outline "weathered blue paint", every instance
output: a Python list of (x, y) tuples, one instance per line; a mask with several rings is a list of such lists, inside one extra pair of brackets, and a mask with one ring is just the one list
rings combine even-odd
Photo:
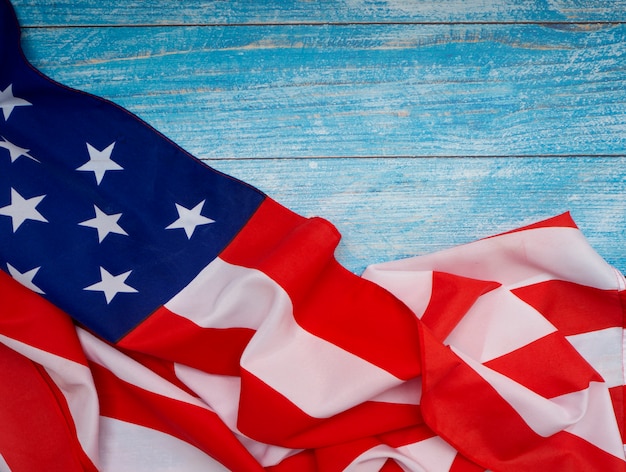
[(29, 30), (24, 37), (27, 54), (44, 72), (65, 83), (112, 99), (134, 111), (195, 154), (207, 158), (241, 157), (390, 156), (623, 155), (626, 151), (626, 24), (589, 32), (569, 31), (534, 25), (474, 25), (360, 26), (306, 26), (105, 28)]
[(427, 1), (405, 0), (303, 0), (225, 1), (203, 0), (107, 0), (57, 0), (53, 2), (42, 0), (13, 0), (23, 25), (72, 25), (167, 24), (171, 25), (190, 24), (234, 24), (363, 23), (442, 22), (446, 23), (469, 22), (611, 22), (626, 21), (626, 2), (622, 0), (533, 0), (529, 1), (509, 0), (433, 0)]
[(626, 171), (626, 157), (616, 158), (585, 157), (581, 158), (446, 158), (304, 159), (226, 160), (209, 161), (210, 165), (256, 186), (287, 206), (305, 215), (321, 215), (334, 223), (343, 235), (337, 258), (352, 270), (358, 273), (369, 263), (422, 254), (468, 242), (569, 211), (596, 251), (621, 270), (626, 273)]
[(320, 215), (334, 222), (345, 236), (337, 257), (357, 273), (369, 263), (426, 253), (472, 240), (570, 210), (593, 246), (610, 262), (626, 272), (626, 1), (575, 0), (410, 2), (391, 0), (228, 2), (191, 1), (14, 0), (25, 31), (26, 54), (38, 68), (63, 83), (109, 98), (132, 110), (182, 146), (219, 169), (251, 183), (289, 207), (305, 215)]

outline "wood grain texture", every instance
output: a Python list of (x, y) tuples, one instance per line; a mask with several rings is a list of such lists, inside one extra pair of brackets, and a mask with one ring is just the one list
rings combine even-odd
[(14, 0), (23, 25), (25, 53), (35, 66), (59, 82), (111, 99), (134, 112), (194, 154), (220, 170), (251, 183), (285, 205), (305, 215), (320, 215), (335, 223), (345, 237), (338, 251), (338, 260), (357, 273), (368, 264), (443, 249), (570, 210), (593, 247), (611, 263), (626, 273), (626, 10), (626, 2), (583, 0), (512, 1), (450, 0), (428, 2), (344, 0), (336, 2), (282, 1), (255, 2), (66, 0)]
[(208, 161), (213, 167), (255, 185), (283, 204), (304, 215), (320, 215), (334, 223), (344, 236), (337, 254), (340, 261), (357, 273), (371, 263), (432, 252), (502, 232), (564, 212), (569, 210), (595, 250), (623, 272), (626, 268), (626, 254), (623, 243), (626, 239), (626, 158), (525, 158), (315, 159), (229, 160)]
[(27, 30), (24, 39), (26, 53), (37, 67), (61, 82), (111, 99), (135, 112), (200, 158), (258, 157), (394, 156), (621, 155), (626, 154), (626, 25), (604, 26), (592, 32), (533, 25), (359, 25), (345, 26), (184, 27), (47, 29)]
[(13, 0), (23, 26), (62, 25), (176, 25), (190, 24), (229, 25), (235, 24), (370, 23), (374, 22), (385, 23), (534, 22), (626, 22), (626, 0), (535, 0), (529, 1), (507, 0), (440, 0), (436, 1), (392, 0), (270, 0), (266, 1), (156, 0), (101, 1), (97, 0), (57, 0), (53, 2), (28, 0)]

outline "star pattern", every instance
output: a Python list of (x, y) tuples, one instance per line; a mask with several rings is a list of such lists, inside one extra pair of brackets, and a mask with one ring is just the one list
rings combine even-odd
[(12, 90), (12, 83), (6, 89), (0, 92), (0, 108), (2, 109), (4, 120), (7, 122), (9, 118), (15, 107), (28, 106), (32, 105), (31, 103), (21, 98), (15, 97)]
[(11, 188), (11, 204), (4, 207), (0, 208), (0, 215), (9, 216), (12, 220), (13, 233), (27, 220), (39, 221), (48, 223), (48, 221), (36, 208), (39, 203), (45, 198), (45, 195), (38, 196), (27, 199), (23, 198), (15, 189)]
[(101, 151), (98, 150), (87, 142), (87, 147), (90, 159), (84, 164), (76, 169), (80, 171), (93, 171), (98, 185), (99, 185), (107, 171), (119, 170), (123, 170), (123, 167), (118, 164), (111, 159), (111, 155), (115, 145), (115, 141), (111, 144)]
[(33, 280), (41, 267), (38, 267), (22, 273), (9, 264), (6, 264), (10, 275), (17, 281), (26, 287), (37, 293), (42, 294), (46, 293), (34, 284)]
[(118, 222), (123, 213), (113, 214), (106, 214), (95, 205), (94, 206), (96, 217), (82, 222), (78, 225), (95, 228), (97, 231), (100, 244), (108, 234), (112, 233), (129, 236), (119, 225)]
[[(85, 326), (113, 342), (131, 330), (178, 293), (231, 242), (265, 197), (259, 192), (199, 163), (130, 116), (115, 107), (91, 109), (93, 97), (83, 104), (81, 96), (55, 108), (42, 107), (19, 87), (18, 76), (11, 85), (0, 83), (0, 217), (0, 268), (31, 290), (40, 294)], [(93, 110), (97, 119), (92, 122)], [(218, 220), (224, 224), (213, 225)]]
[(100, 291), (104, 293), (107, 305), (109, 304), (118, 293), (137, 293), (136, 289), (130, 286), (125, 283), (126, 279), (128, 278), (132, 271), (130, 271), (114, 276), (105, 269), (100, 266), (101, 281), (84, 288), (84, 290), (93, 291)]
[(201, 212), (205, 203), (205, 199), (191, 209), (188, 209), (176, 203), (175, 205), (179, 216), (179, 218), (165, 228), (168, 229), (183, 229), (190, 240), (197, 226), (213, 223), (216, 221), (201, 215)]
[(11, 160), (11, 162), (15, 162), (19, 157), (26, 157), (31, 159), (37, 162), (40, 162), (29, 154), (30, 149), (22, 148), (10, 142), (2, 136), (0, 136), (2, 140), (0, 143), (0, 148), (8, 149)]
[[(0, 215), (11, 217), (13, 234), (17, 231), (26, 220), (48, 223), (47, 219), (38, 211), (37, 207), (47, 195), (40, 195), (25, 199), (16, 189), (10, 188), (10, 204), (0, 208)], [(93, 172), (97, 186), (101, 184), (107, 171), (123, 171), (123, 167), (111, 158), (117, 142), (113, 142), (101, 150), (86, 142), (89, 160), (75, 170), (83, 172)], [(137, 289), (126, 282), (133, 270), (116, 275), (112, 274), (100, 265), (100, 281), (83, 288), (84, 291), (98, 291), (103, 293), (108, 306), (119, 293), (138, 293)], [(84, 221), (77, 222), (77, 225), (96, 229), (98, 237), (98, 243), (102, 243), (109, 234), (129, 235), (119, 224), (122, 213), (107, 214), (93, 203), (95, 217)], [(189, 240), (198, 226), (214, 223), (215, 221), (201, 214), (206, 200), (202, 201), (190, 209), (174, 202), (179, 217), (165, 229), (183, 229)], [(0, 93), (0, 105), (5, 121), (9, 119), (15, 107), (32, 106), (27, 100), (14, 96), (12, 83)], [(12, 265), (5, 263), (9, 274), (23, 285), (40, 294), (46, 294), (33, 282), (42, 266), (21, 272)], [(30, 154), (30, 149), (19, 146), (0, 134), (0, 149), (5, 149), (8, 153), (12, 163), (23, 157), (38, 163), (41, 162)]]

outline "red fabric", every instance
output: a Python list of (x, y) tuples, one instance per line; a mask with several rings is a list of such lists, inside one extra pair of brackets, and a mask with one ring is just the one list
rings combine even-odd
[[(5, 459), (14, 471), (38, 471), (45, 465), (46, 470), (62, 472), (95, 471), (97, 470), (83, 452), (76, 439), (72, 418), (63, 399), (56, 391), (55, 383), (50, 381), (46, 372), (34, 363), (0, 343), (0, 400), (2, 404), (0, 411), (0, 442)], [(23, 434), (24, 430), (28, 431), (27, 435)]]
[[(225, 263), (251, 267), (263, 283), (276, 284), (270, 296), (286, 298), (293, 308), (281, 305), (275, 319), (254, 321), (259, 327), (204, 327), (163, 307), (116, 345), (105, 343), (73, 325), (65, 314), (5, 276), (1, 276), (0, 365), (8, 382), (0, 385), (0, 397), (9, 410), (0, 408), (6, 426), (0, 436), (0, 452), (13, 472), (29, 471), (63, 451), (65, 470), (90, 470), (92, 454), (76, 437), (90, 425), (76, 423), (77, 392), (61, 379), (64, 364), (55, 365), (56, 358), (84, 369), (83, 390), (92, 381), (100, 408), (97, 417), (142, 426), (188, 443), (233, 470), (328, 472), (374, 467), (378, 470), (421, 470), (435, 463), (452, 472), (552, 470), (626, 470), (626, 463), (609, 443), (582, 430), (558, 429), (546, 436), (537, 432), (523, 410), (540, 401), (562, 400), (565, 415), (587, 407), (597, 410), (599, 423), (609, 435), (612, 407), (616, 434), (624, 435), (623, 385), (606, 388), (604, 376), (592, 365), (603, 352), (603, 346), (577, 348), (565, 338), (601, 334), (606, 339), (623, 326), (623, 291), (552, 280), (512, 288), (510, 293), (501, 283), (433, 270), (430, 301), (420, 319), (382, 287), (350, 275), (336, 264), (329, 249), (321, 249), (325, 262), (296, 261), (303, 276), (289, 275), (294, 263), (282, 274), (282, 256), (303, 258), (324, 247), (314, 235), (299, 236), (303, 225), (322, 239), (335, 236), (326, 223), (305, 221), (269, 201), (223, 255)], [(267, 367), (251, 363), (251, 370), (242, 367), (243, 358), (253, 352), (267, 352), (284, 363), (290, 360), (278, 354), (298, 348), (282, 337), (270, 351), (256, 349), (263, 339), (286, 326), (317, 341), (311, 344), (327, 351), (307, 353), (312, 364), (300, 366), (318, 377), (308, 384), (313, 389), (324, 383), (326, 373), (353, 365), (389, 384), (363, 401), (355, 400), (337, 414), (317, 416), (306, 412), (310, 399), (306, 390), (289, 384), (289, 378), (263, 380)], [(500, 300), (510, 304), (516, 316), (526, 317), (536, 326), (512, 341), (516, 347), (482, 362), (446, 343), (459, 340), (459, 326), (471, 337), (466, 320), (490, 309), (497, 318)], [(500, 375), (519, 394), (530, 396), (517, 406), (488, 375)], [(475, 333), (487, 346), (496, 335), (517, 336), (499, 323)], [(44, 442), (32, 461), (10, 445), (28, 448), (30, 439)], [(35, 416), (5, 400), (41, 403)], [(337, 362), (317, 366), (315, 355), (337, 355)], [(266, 255), (255, 258), (244, 249), (253, 243)], [(41, 366), (27, 358), (37, 352), (48, 352)], [(591, 386), (598, 392), (588, 405), (580, 403)], [(271, 221), (282, 224), (280, 231), (261, 231)], [(46, 439), (23, 433), (35, 427)], [(346, 384), (337, 384), (336, 395), (346, 395)], [(622, 352), (610, 345), (606, 356)], [(537, 312), (516, 305), (521, 300)], [(16, 343), (19, 353), (2, 343)], [(51, 377), (45, 369), (62, 369)], [(536, 319), (539, 313), (554, 325)], [(43, 327), (40, 332), (31, 329), (32, 323)], [(299, 284), (311, 284), (309, 294)], [(73, 397), (74, 409), (66, 402)], [(319, 282), (308, 271), (316, 271)], [(15, 392), (29, 392), (20, 398)]]
[[(420, 337), (424, 362), (422, 408), (425, 420), (438, 434), (455, 446), (458, 450), (472, 461), (485, 465), (491, 469), (511, 471), (546, 470), (623, 470), (625, 462), (590, 445), (585, 441), (566, 432), (559, 432), (549, 437), (541, 437), (530, 428), (513, 408), (481, 377), (449, 349), (436, 340), (427, 328), (422, 328)], [(497, 425), (508, 424), (510, 429), (503, 430)], [(462, 392), (473, 392), (469, 398)]]
[(619, 301), (620, 295), (617, 291), (603, 290), (566, 281), (556, 280), (551, 280), (518, 288), (511, 291), (518, 297), (535, 308), (549, 321), (555, 325), (564, 336), (613, 327), (621, 326), (623, 317)]
[(430, 329), (437, 338), (443, 340), (466, 314), (468, 310), (480, 296), (500, 286), (498, 282), (478, 280), (435, 271), (432, 275), (432, 294), (428, 306), (420, 320)]
[(252, 218), (235, 239), (220, 256), (229, 263), (261, 270), (279, 284), (289, 295), (294, 307), (294, 316), (299, 325), (311, 333), (361, 357), (403, 379), (409, 379), (419, 374), (419, 362), (418, 351), (415, 347), (416, 331), (412, 313), (398, 300), (376, 285), (356, 277), (334, 260), (334, 250), (340, 236), (329, 223), (317, 218), (307, 220), (292, 213), (271, 200), (267, 198)]
[[(554, 332), (532, 343), (498, 358), (485, 362), (484, 365), (514, 380), (546, 398), (550, 398), (565, 394), (582, 390), (587, 387), (590, 381), (602, 382), (602, 377), (588, 364), (581, 362), (580, 356), (569, 342), (560, 333)], [(529, 359), (539, 359), (543, 369), (537, 369), (537, 363), (529, 361)]]
[(115, 418), (161, 431), (186, 441), (204, 451), (232, 470), (263, 470), (219, 418), (213, 412), (141, 389), (118, 378), (98, 364), (92, 363), (90, 367), (101, 399), (100, 407), (102, 416)]

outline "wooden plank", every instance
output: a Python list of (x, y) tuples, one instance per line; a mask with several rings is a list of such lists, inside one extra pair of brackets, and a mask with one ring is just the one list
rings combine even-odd
[(626, 274), (626, 254), (623, 243), (626, 239), (626, 158), (508, 158), (356, 159), (228, 160), (217, 160), (208, 162), (214, 167), (254, 185), (288, 207), (306, 216), (321, 215), (334, 223), (344, 236), (338, 251), (338, 260), (359, 274), (367, 264), (436, 251), (508, 230), (564, 212), (569, 210), (592, 246), (611, 263)]
[[(360, 25), (128, 28), (30, 28), (25, 35), (26, 53), (38, 67), (62, 82), (112, 99), (141, 115), (166, 134), (219, 169), (248, 181), (303, 215), (322, 215), (336, 224), (345, 238), (338, 252), (339, 260), (358, 273), (369, 263), (434, 251), (528, 223), (569, 209), (600, 255), (626, 272), (622, 241), (626, 235), (625, 78), (625, 25), (517, 25), (453, 24), (449, 25)], [(150, 19), (148, 14), (125, 15), (102, 12), (92, 18), (95, 25), (126, 17)], [(352, 156), (421, 156), (417, 158), (348, 158)], [(539, 156), (556, 155), (584, 157), (507, 158), (512, 155)], [(80, 25), (83, 12), (66, 23)], [(481, 21), (465, 11), (464, 21)], [(30, 24), (47, 24), (34, 16)], [(439, 22), (435, 13), (424, 21)], [(497, 20), (504, 22), (514, 7)], [(469, 155), (502, 157), (465, 158)], [(257, 17), (252, 23), (268, 21)]]
[(593, 31), (530, 25), (355, 25), (349, 26), (311, 26), (132, 28), (57, 28), (28, 30), (24, 36), (26, 54), (38, 68), (61, 82), (111, 99), (133, 111), (198, 156), (208, 158), (346, 156), (449, 156), (626, 155), (626, 25), (606, 26)]
[(312, 24), (369, 23), (373, 22), (396, 23), (521, 22), (557, 22), (566, 23), (589, 22), (626, 22), (626, 0), (538, 0), (521, 2), (516, 0), (447, 0), (426, 2), (390, 0), (324, 0), (313, 2), (305, 0), (280, 0), (231, 2), (202, 0), (131, 0), (122, 2), (118, 0), (58, 0), (54, 2), (34, 2), (30, 0), (12, 0), (24, 26), (107, 25), (131, 25), (258, 24)]

